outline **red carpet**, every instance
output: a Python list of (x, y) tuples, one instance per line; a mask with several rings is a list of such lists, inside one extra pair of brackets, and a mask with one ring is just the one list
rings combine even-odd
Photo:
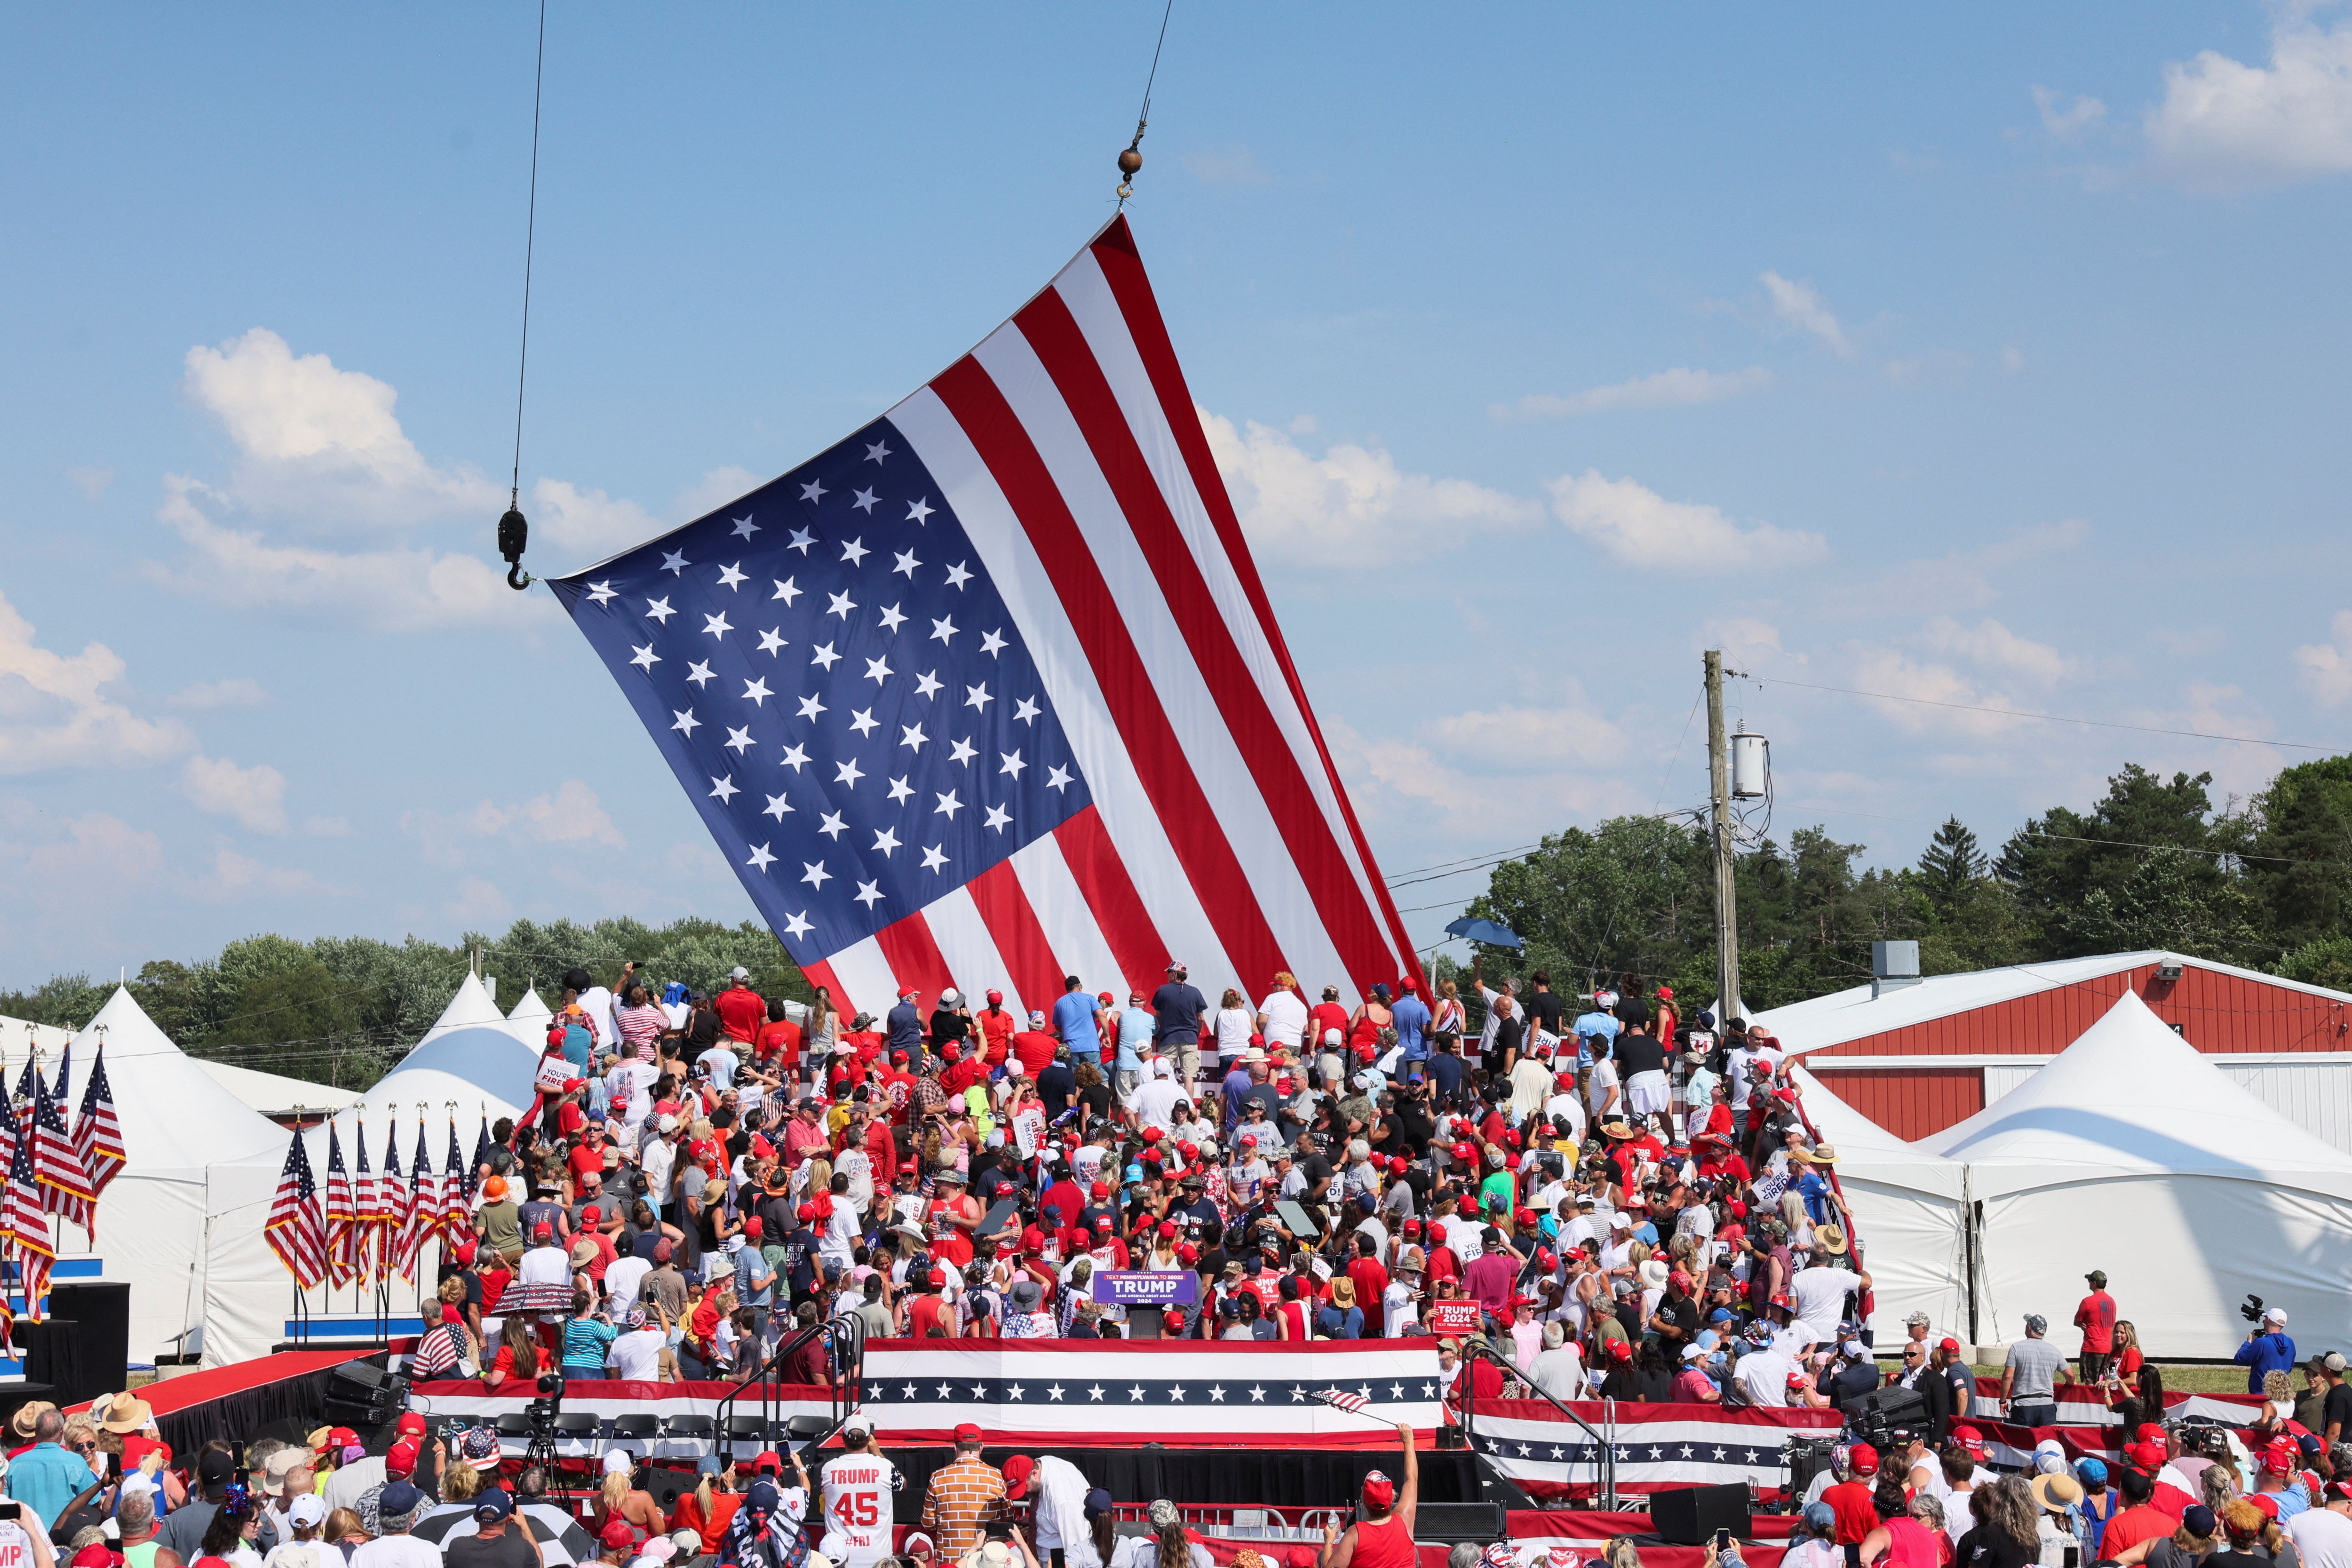
[[(367, 1352), (348, 1349), (288, 1352), (224, 1367), (205, 1370), (148, 1384), (136, 1392), (152, 1406), (158, 1417), (362, 1358)], [(68, 1414), (88, 1408), (84, 1405), (69, 1407)]]

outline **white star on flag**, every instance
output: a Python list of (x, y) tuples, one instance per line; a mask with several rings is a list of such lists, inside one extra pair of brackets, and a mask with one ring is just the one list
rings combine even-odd
[(1073, 777), (1067, 770), (1057, 765), (1050, 768), (1046, 782), (1048, 786), (1064, 793), (1074, 781)]
[(664, 552), (663, 569), (675, 575), (681, 574), (684, 568), (689, 563), (682, 552)]
[(795, 527), (788, 546), (805, 556), (814, 542), (814, 534)]
[(876, 881), (860, 881), (858, 885), (858, 891), (853, 896), (856, 901), (869, 908), (883, 898)]
[(730, 775), (724, 777), (714, 777), (711, 782), (710, 796), (720, 800), (722, 804), (730, 803), (733, 795), (740, 792), (739, 786), (734, 785)]
[(726, 633), (733, 629), (722, 612), (721, 614), (705, 616), (706, 623), (705, 633), (718, 638), (723, 639)]
[(923, 855), (923, 868), (929, 871), (939, 871), (948, 864), (949, 858), (940, 846), (933, 846), (926, 848)]
[(967, 737), (960, 739), (953, 742), (950, 752), (950, 761), (967, 765), (977, 753)]
[(768, 815), (780, 822), (782, 816), (793, 810), (784, 795), (766, 796), (767, 803), (762, 815)]
[(992, 657), (998, 656), (1008, 644), (999, 629), (983, 634), (981, 651)]
[(880, 725), (873, 716), (871, 710), (855, 710), (849, 727), (859, 734), (861, 740)]
[(906, 800), (912, 797), (916, 792), (906, 777), (892, 778), (887, 793), (894, 804), (902, 804)]
[(698, 689), (716, 677), (709, 662), (697, 660), (690, 663), (688, 672), (685, 679), (697, 686)]
[(662, 661), (659, 656), (653, 651), (653, 645), (649, 644), (643, 647), (635, 647), (635, 657), (630, 660), (631, 664), (650, 671), (652, 666)]
[(789, 606), (805, 591), (797, 587), (796, 576), (775, 581), (775, 592), (771, 597), (775, 600), (782, 600)]
[(611, 586), (611, 583), (609, 579), (590, 584), (587, 596), (595, 604), (601, 606), (617, 595)]
[(690, 738), (693, 731), (700, 725), (700, 721), (695, 717), (692, 709), (683, 710), (673, 710), (674, 721), (671, 729), (684, 732)]
[(803, 863), (804, 874), (803, 880), (814, 886), (821, 888), (824, 881), (831, 879), (831, 874), (826, 870), (823, 861), (813, 863)]
[(866, 448), (866, 459), (880, 465), (891, 453), (886, 442), (877, 442), (868, 445)]
[(830, 594), (828, 613), (846, 620), (849, 612), (858, 606), (846, 592)]
[(836, 763), (836, 782), (852, 788), (865, 774), (854, 758)]
[(765, 698), (772, 693), (762, 678), (746, 681), (742, 696), (744, 700), (753, 700), (755, 707), (763, 707)]
[(935, 671), (928, 671), (917, 679), (916, 689), (918, 695), (928, 700), (943, 689), (943, 683), (937, 679)]
[(884, 829), (877, 832), (872, 850), (884, 854), (886, 859), (891, 858), (900, 844), (893, 830)]
[(907, 521), (914, 521), (919, 525), (926, 524), (928, 518), (934, 510), (924, 500), (919, 499), (910, 503)]
[(743, 518), (732, 520), (732, 536), (749, 539), (759, 531), (759, 526), (750, 515)]
[(798, 774), (810, 760), (804, 748), (796, 744), (787, 747), (781, 760), (781, 765), (791, 767)]
[(853, 501), (853, 509), (870, 513), (879, 498), (872, 489), (861, 489), (856, 493)]
[(772, 657), (783, 647), (787, 645), (787, 639), (781, 637), (781, 627), (772, 627), (761, 635), (760, 650)]
[(802, 486), (802, 500), (813, 503), (820, 500), (824, 494), (828, 493), (821, 482), (811, 480)]
[(813, 923), (806, 917), (805, 911), (800, 911), (790, 916), (784, 923), (787, 933), (796, 940), (806, 935), (813, 927)]
[(722, 568), (718, 580), (719, 584), (740, 593), (740, 584), (748, 580), (747, 576), (740, 569), (740, 563)]
[(945, 814), (952, 821), (957, 812), (963, 807), (958, 797), (958, 792), (951, 792), (937, 795), (937, 804), (934, 815)]
[(915, 569), (921, 564), (913, 552), (910, 551), (896, 553), (894, 557), (895, 563), (893, 569), (894, 574), (902, 574), (911, 578)]
[(666, 628), (667, 619), (676, 613), (666, 597), (648, 600), (648, 608), (646, 614), (648, 618), (654, 618)]
[(1034, 699), (1019, 699), (1013, 716), (1018, 722), (1033, 725), (1041, 711), (1038, 702)]
[(820, 665), (829, 673), (834, 663), (838, 661), (842, 656), (837, 653), (830, 642), (821, 646), (813, 652), (812, 665)]
[(984, 821), (984, 826), (1000, 832), (1012, 822), (1010, 813), (1001, 805), (992, 805), (988, 809)]
[(862, 544), (862, 537), (843, 542), (841, 559), (854, 565), (861, 564), (865, 555), (869, 552)]
[(740, 753), (751, 748), (754, 743), (748, 726), (738, 728), (730, 726), (728, 731), (729, 738), (725, 745)]
[(965, 563), (959, 562), (947, 569), (947, 581), (950, 585), (960, 590), (972, 578), (973, 574), (968, 568)]
[(894, 633), (908, 617), (904, 615), (898, 605), (894, 604), (880, 612), (879, 623), (883, 629)]
[(846, 828), (842, 813), (826, 813), (823, 815), (818, 831), (829, 838), (837, 840)]
[(887, 665), (886, 658), (877, 658), (866, 660), (866, 678), (873, 680), (879, 684), (887, 680), (888, 677), (894, 673)]
[(1000, 753), (1002, 760), (1000, 773), (1012, 775), (1016, 781), (1022, 772), (1027, 765), (1017, 750), (1011, 752)]
[(753, 849), (746, 864), (765, 873), (767, 867), (774, 862), (777, 858), (771, 853), (769, 845), (763, 843)]

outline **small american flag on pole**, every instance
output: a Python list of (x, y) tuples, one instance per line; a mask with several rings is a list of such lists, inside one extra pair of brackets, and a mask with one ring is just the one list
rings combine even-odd
[[(126, 1163), (127, 1155), (105, 1066), (102, 1031), (96, 1059), (86, 1085), (74, 1133), (74, 1143), (84, 1170), (89, 1173), (93, 1199), (92, 1217), (94, 1222), (95, 1202)], [(60, 1093), (66, 1088), (61, 1079)]]
[(1313, 1397), (1346, 1413), (1360, 1415), (1368, 1411), (1370, 1402), (1364, 1394), (1334, 1388), (1325, 1388), (1315, 1393)]
[(306, 1289), (318, 1284), (327, 1270), (327, 1229), (310, 1165), (299, 1126), (291, 1137), (289, 1152), (266, 1224), (266, 1240), (300, 1288)]
[(396, 1124), (388, 1124), (383, 1171), (377, 1180), (383, 1216), (379, 1242), (382, 1277), (388, 1281), (396, 1272), (404, 1278), (414, 1278), (414, 1254), (405, 1251), (412, 1205), (409, 1185), (399, 1165)]
[(353, 1196), (354, 1219), (351, 1259), (353, 1278), (362, 1285), (373, 1285), (379, 1272), (380, 1256), (375, 1247), (381, 1233), (383, 1210), (374, 1174), (369, 1163), (363, 1121), (355, 1121)]
[(69, 1041), (57, 1076), (56, 1093), (52, 1095), (37, 1072), (32, 1115), (35, 1128), (37, 1175), (45, 1210), (63, 1216), (90, 1234), (93, 1226), (95, 1194), (91, 1178), (64, 1119), (61, 1106), (69, 1083), (70, 1048)]
[(442, 1212), (440, 1217), (440, 1230), (445, 1247), (452, 1247), (466, 1238), (470, 1229), (470, 1173), (465, 1169), (454, 1116), (450, 1123), (446, 1173), (441, 1188)]
[(32, 1106), (28, 1102), (20, 1114), (12, 1107), (7, 1115), (13, 1140), (5, 1210), (0, 1212), (0, 1235), (13, 1250), (19, 1266), (21, 1286), (27, 1311), (34, 1311), (46, 1290), (55, 1255), (47, 1213), (43, 1211), (35, 1151), (37, 1134), (32, 1120)]
[(329, 1121), (328, 1177), (325, 1206), (327, 1265), (331, 1284), (338, 1286), (348, 1284), (355, 1278), (358, 1218), (352, 1184), (342, 1154), (335, 1124)]
[(431, 1170), (425, 1122), (420, 1115), (411, 1170), (411, 1200), (403, 1233), (402, 1252), (404, 1277), (414, 1277), (423, 1247), (437, 1234), (441, 1217), (440, 1182)]

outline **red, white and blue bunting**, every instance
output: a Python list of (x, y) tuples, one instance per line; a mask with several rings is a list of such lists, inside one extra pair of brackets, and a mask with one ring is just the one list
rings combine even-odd
[[(1396, 1444), (1395, 1424), (1411, 1422), (1427, 1447), (1442, 1419), (1436, 1353), (1432, 1341), (1272, 1345), (1104, 1342), (965, 1341), (990, 1348), (944, 1350), (912, 1341), (875, 1341), (866, 1345), (863, 1405), (884, 1444), (949, 1443), (958, 1424), (978, 1425), (992, 1444), (1097, 1444), (1157, 1441), (1197, 1447), (1388, 1447)], [(599, 1415), (712, 1415), (733, 1384), (573, 1381), (567, 1385), (564, 1411)], [(524, 1409), (536, 1392), (526, 1384), (510, 1394), (485, 1392), (478, 1382), (451, 1380), (414, 1384), (411, 1405), (434, 1415), (459, 1415), (484, 1422)], [(710, 1449), (707, 1440), (656, 1439), (647, 1457), (692, 1458)], [(786, 1387), (782, 1415), (821, 1415), (830, 1408), (805, 1387)], [(1367, 1401), (1360, 1415), (1339, 1410), (1317, 1396), (1336, 1387)], [(738, 1396), (737, 1411), (756, 1411), (760, 1389)]]
[[(1833, 1410), (1731, 1409), (1703, 1404), (1674, 1405), (1582, 1402), (1569, 1407), (1613, 1442), (1616, 1487), (1633, 1493), (1684, 1485), (1749, 1484), (1759, 1491), (1778, 1491), (1787, 1479), (1786, 1447), (1791, 1439), (1832, 1437), (1841, 1423)], [(1473, 1426), (1473, 1446), (1538, 1501), (1591, 1497), (1597, 1491), (1600, 1444), (1546, 1401), (1486, 1400), (1478, 1402)]]

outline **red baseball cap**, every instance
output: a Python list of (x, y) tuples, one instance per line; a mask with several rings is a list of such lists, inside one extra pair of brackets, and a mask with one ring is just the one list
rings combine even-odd
[(982, 1439), (982, 1434), (980, 1427), (971, 1423), (961, 1423), (953, 1429), (952, 1435), (953, 1440), (958, 1443), (977, 1442)]
[(422, 1414), (413, 1411), (406, 1411), (400, 1415), (395, 1425), (396, 1433), (402, 1436), (423, 1437), (428, 1433), (428, 1426)]
[(1986, 1451), (1986, 1445), (1982, 1435), (1971, 1426), (1958, 1425), (1951, 1428), (1950, 1438), (1967, 1450), (1974, 1458), (1982, 1459)]
[(1850, 1450), (1850, 1467), (1856, 1475), (1870, 1475), (1877, 1472), (1879, 1466), (1879, 1457), (1875, 1449), (1868, 1444), (1854, 1444)]
[(1633, 1352), (1630, 1342), (1622, 1339), (1607, 1341), (1607, 1354), (1611, 1359), (1621, 1360), (1631, 1360)]
[(616, 1513), (607, 1522), (599, 1536), (600, 1544), (608, 1548), (625, 1548), (634, 1545), (635, 1540), (634, 1528), (626, 1518)]
[(1000, 989), (991, 989), (986, 994), (986, 1001), (991, 1005), (1001, 1005), (1003, 999), (1003, 994)]
[(395, 1478), (405, 1478), (413, 1473), (420, 1452), (420, 1445), (415, 1440), (404, 1439), (394, 1444), (387, 1451), (385, 1457), (385, 1470), (387, 1475)]
[[(2130, 1446), (2126, 1455), (2135, 1467), (2152, 1473), (2163, 1468), (2168, 1459), (2165, 1445), (2155, 1442), (2144, 1442)], [(2284, 1473), (2292, 1468), (2293, 1451), (2290, 1447), (2283, 1457), (2275, 1446), (2263, 1452), (2264, 1468), (2270, 1468), (2273, 1458), (2280, 1458), (2275, 1468), (2278, 1473)]]

